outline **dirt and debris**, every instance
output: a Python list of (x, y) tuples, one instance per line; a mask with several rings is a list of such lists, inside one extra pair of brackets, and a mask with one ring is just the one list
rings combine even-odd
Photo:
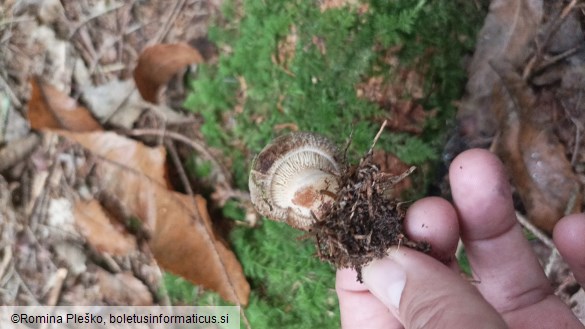
[[(402, 47), (392, 47), (386, 51), (383, 60), (386, 64), (394, 70), (396, 78), (389, 79), (381, 75), (372, 76), (356, 86), (356, 95), (375, 103), (381, 108), (387, 111), (387, 116), (380, 121), (388, 120), (387, 129), (415, 134), (421, 134), (426, 120), (435, 116), (437, 111), (433, 109), (426, 109), (421, 105), (424, 100), (425, 95), (424, 91), (425, 77), (428, 64), (417, 62), (410, 67), (402, 67), (398, 58), (398, 53)], [(401, 81), (401, 83), (395, 83), (394, 80)]]
[[(339, 190), (333, 203), (325, 203), (322, 207), (325, 214), (321, 220), (315, 222), (311, 229), (310, 235), (315, 238), (319, 258), (329, 262), (339, 268), (351, 268), (357, 270), (357, 280), (362, 282), (361, 268), (375, 259), (386, 257), (389, 248), (393, 246), (403, 246), (430, 253), (431, 245), (425, 242), (410, 241), (404, 232), (403, 222), (408, 204), (400, 201), (397, 197), (400, 185), (416, 168), (412, 167), (397, 175), (381, 171), (380, 166), (374, 162), (373, 145), (366, 155), (360, 160), (359, 164), (350, 166), (340, 177)], [(380, 132), (384, 129), (385, 121)]]

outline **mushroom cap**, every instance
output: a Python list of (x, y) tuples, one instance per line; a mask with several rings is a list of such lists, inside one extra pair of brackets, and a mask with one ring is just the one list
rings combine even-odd
[(322, 206), (325, 202), (333, 202), (333, 196), (338, 191), (340, 174), (343, 166), (339, 160), (339, 152), (335, 144), (319, 134), (304, 132), (295, 132), (277, 138), (263, 149), (254, 161), (249, 179), (249, 187), (252, 202), (259, 213), (273, 220), (285, 222), (298, 229), (309, 230), (316, 218), (320, 218)]

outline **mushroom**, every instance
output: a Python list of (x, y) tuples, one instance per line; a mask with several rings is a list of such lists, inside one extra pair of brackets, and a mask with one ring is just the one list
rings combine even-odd
[(339, 187), (339, 179), (343, 167), (340, 163), (338, 149), (333, 143), (321, 135), (305, 132), (296, 132), (276, 138), (273, 142), (266, 146), (254, 160), (249, 179), (249, 187), (252, 202), (259, 213), (271, 219), (287, 223), (293, 227), (304, 230), (309, 230), (315, 221), (322, 219), (327, 204), (332, 204)]

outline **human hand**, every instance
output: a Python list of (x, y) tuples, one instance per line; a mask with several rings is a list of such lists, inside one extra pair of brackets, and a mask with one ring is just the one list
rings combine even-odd
[[(410, 207), (405, 218), (405, 230), (410, 239), (428, 241), (433, 247), (431, 256), (403, 247), (392, 250), (386, 258), (372, 262), (363, 269), (364, 284), (357, 283), (355, 271), (346, 269), (338, 271), (336, 285), (340, 305), (342, 328), (580, 328), (584, 328), (567, 306), (554, 294), (537, 259), (516, 220), (511, 191), (503, 166), (497, 157), (487, 151), (475, 149), (462, 153), (451, 164), (449, 175), (454, 205), (440, 198), (432, 197), (419, 200)], [(577, 214), (562, 218), (554, 230), (553, 239), (560, 253), (569, 265), (579, 283), (585, 288), (585, 215)], [(460, 276), (454, 256), (459, 237), (463, 240), (476, 283), (472, 284)], [(447, 266), (436, 259), (447, 260)]]

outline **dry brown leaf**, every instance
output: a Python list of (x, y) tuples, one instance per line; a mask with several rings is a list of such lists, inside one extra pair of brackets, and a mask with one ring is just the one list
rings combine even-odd
[(66, 137), (80, 144), (94, 154), (108, 161), (121, 164), (129, 169), (146, 176), (155, 183), (160, 184), (166, 187), (171, 187), (167, 179), (166, 164), (166, 150), (162, 147), (153, 148), (145, 145), (134, 140), (120, 136), (113, 132), (102, 132), (82, 134), (63, 131), (57, 131), (59, 135)]
[(225, 300), (244, 305), (248, 302), (250, 288), (245, 278), (240, 264), (235, 256), (214, 233), (203, 198), (197, 196), (193, 199), (185, 195), (168, 190), (164, 176), (164, 148), (148, 148), (138, 142), (110, 133), (92, 133), (78, 134), (67, 132), (58, 133), (80, 143), (98, 157), (94, 170), (100, 190), (116, 203), (117, 210), (139, 219), (144, 226), (140, 229), (150, 237), (149, 244), (157, 261), (164, 269), (182, 276), (194, 283), (218, 292)]
[[(500, 90), (493, 94), (494, 113), (498, 114), (501, 132), (496, 144), (496, 151), (506, 166), (526, 210), (528, 217), (537, 226), (550, 234), (559, 219), (566, 214), (580, 212), (582, 197), (577, 177), (570, 162), (566, 156), (565, 148), (556, 137), (551, 129), (547, 129), (540, 116), (549, 116), (553, 110), (537, 106), (537, 100), (532, 91), (510, 65), (501, 62), (493, 65), (500, 76), (506, 90)], [(512, 102), (507, 101), (507, 93), (512, 97)]]
[(295, 25), (291, 25), (289, 34), (283, 39), (278, 42), (276, 56), (272, 59), (274, 63), (281, 66), (284, 70), (288, 70), (290, 64), (293, 60), (295, 56), (296, 52), (296, 48), (298, 43), (298, 34), (297, 29)]
[(162, 119), (168, 124), (179, 123), (183, 123), (189, 119), (183, 114), (163, 104), (153, 104), (144, 100), (136, 88), (134, 80), (112, 80), (104, 84), (98, 86), (88, 85), (82, 88), (81, 93), (81, 98), (95, 116), (102, 122), (106, 122), (111, 125), (128, 129), (134, 128), (142, 115), (147, 111), (151, 112)]
[[(566, 88), (566, 81), (584, 65), (580, 56), (554, 58), (560, 53), (570, 55), (582, 42), (583, 31), (578, 22), (577, 11), (568, 15), (570, 5), (562, 2), (545, 3), (541, 0), (494, 0), (479, 37), (475, 54), (469, 69), (469, 80), (466, 88), (467, 94), (459, 106), (458, 121), (464, 148), (493, 146), (505, 165), (530, 220), (541, 229), (550, 233), (558, 220), (564, 215), (580, 211), (582, 206), (582, 189), (574, 170), (576, 154), (571, 161), (567, 147), (577, 153), (579, 142), (579, 104), (583, 90), (579, 83), (569, 83), (570, 88)], [(583, 74), (577, 72), (575, 81), (580, 81)], [(566, 8), (568, 16), (563, 18), (561, 14)]]
[(31, 96), (28, 106), (28, 118), (32, 128), (37, 130), (46, 128), (53, 129), (61, 129), (79, 132), (90, 131), (98, 131), (102, 130), (101, 125), (95, 120), (87, 109), (78, 105), (76, 101), (54, 87), (48, 84), (42, 82), (39, 78), (35, 77), (30, 79), (32, 89)]
[(107, 253), (116, 256), (126, 255), (137, 250), (136, 238), (128, 233), (125, 227), (118, 221), (107, 214), (97, 200), (93, 199), (89, 201), (78, 201), (75, 205), (74, 212), (76, 224), (80, 232), (97, 251)]
[(325, 56), (327, 52), (326, 44), (324, 39), (320, 37), (316, 36), (313, 36), (311, 39), (312, 44), (314, 45), (322, 56)]
[(175, 44), (159, 44), (146, 48), (141, 54), (138, 60), (138, 63), (134, 71), (134, 78), (138, 89), (143, 98), (152, 103), (158, 103), (158, 94), (161, 88), (169, 82), (172, 77), (182, 71), (189, 65), (203, 62), (203, 58), (199, 51), (184, 43), (179, 43)]
[(478, 41), (472, 61), (468, 69), (468, 82), (466, 86), (466, 95), (459, 106), (458, 119), (463, 135), (468, 137), (473, 143), (475, 139), (481, 140), (484, 136), (495, 136), (497, 121), (494, 114), (490, 112), (493, 91), (496, 85), (500, 84), (498, 76), (491, 68), (489, 61), (495, 61), (504, 60), (516, 67), (525, 61), (531, 50), (530, 46), (538, 31), (538, 27), (542, 20), (543, 12), (542, 0), (492, 0), (490, 10), (477, 39)]
[(357, 85), (356, 90), (358, 96), (369, 100), (376, 103), (382, 108), (388, 111), (389, 115), (386, 119), (388, 123), (388, 128), (397, 131), (403, 131), (417, 134), (421, 133), (426, 119), (434, 115), (435, 111), (425, 111), (423, 107), (416, 102), (424, 97), (423, 87), (424, 81), (421, 74), (415, 70), (401, 69), (398, 73), (400, 83), (385, 81), (383, 77), (379, 76), (371, 77), (366, 81)]
[[(208, 236), (207, 232), (212, 232), (211, 221), (207, 211), (205, 199), (197, 195), (194, 199), (178, 193), (163, 195), (157, 204), (162, 207), (159, 211), (159, 216), (165, 219), (157, 221), (156, 234), (151, 241), (151, 245), (154, 255), (162, 266), (173, 273), (180, 275), (203, 287), (217, 291), (224, 299), (244, 305), (248, 303), (250, 288), (243, 274), (241, 266), (232, 251), (216, 236)], [(237, 297), (233, 296), (235, 290)]]

